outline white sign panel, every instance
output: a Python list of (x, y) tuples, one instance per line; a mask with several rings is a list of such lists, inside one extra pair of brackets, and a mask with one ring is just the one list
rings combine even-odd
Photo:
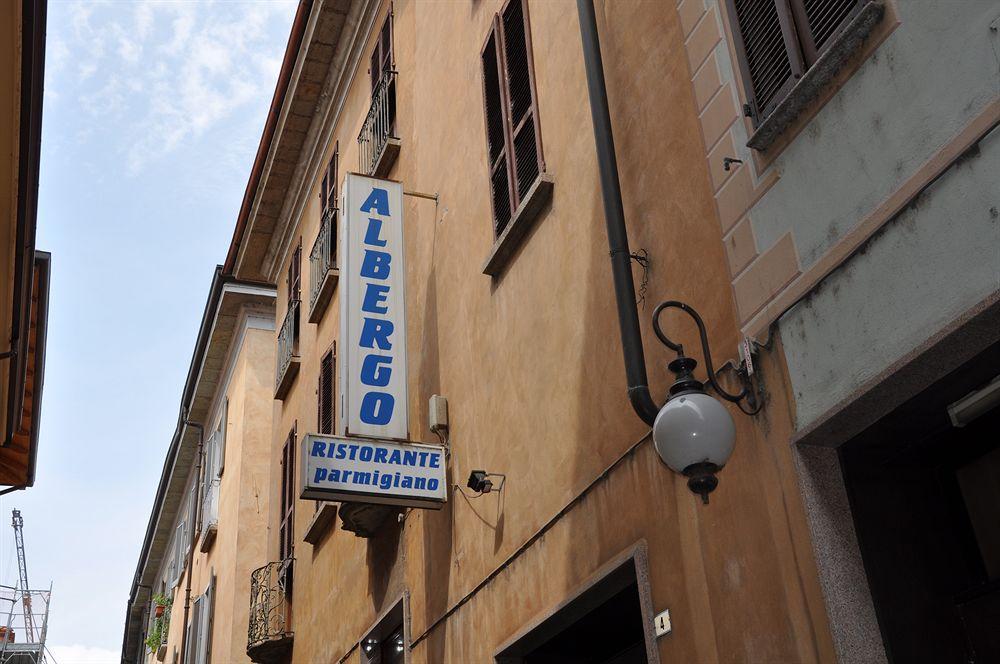
[(376, 503), (437, 509), (447, 500), (445, 448), (439, 446), (416, 444), (403, 444), (365, 439), (315, 435), (306, 435), (302, 443), (303, 474), (301, 499)]
[(403, 249), (402, 187), (400, 183), (349, 173), (345, 178), (342, 198), (340, 238), (340, 316), (341, 424), (340, 432), (344, 435), (403, 440), (408, 438), (408, 410), (406, 363), (406, 332), (404, 298), (405, 275)]

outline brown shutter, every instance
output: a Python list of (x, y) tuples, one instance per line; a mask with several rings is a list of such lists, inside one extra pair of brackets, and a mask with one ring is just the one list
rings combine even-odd
[(500, 81), (502, 80), (501, 59), (499, 52), (499, 39), (498, 20), (494, 17), (494, 22), (482, 54), (484, 74), (484, 99), (494, 222), (495, 232), (497, 236), (503, 231), (510, 219), (513, 208), (513, 201), (509, 185), (510, 178), (506, 131), (506, 122), (503, 97)]
[(279, 556), (282, 561), (292, 556), (294, 540), (295, 474), (294, 476), (296, 434), (293, 428), (285, 442), (282, 453), (281, 513), (281, 520), (279, 530)]
[(526, 0), (509, 0), (500, 15), (496, 17), (482, 53), (484, 76), (484, 99), (493, 209), (496, 235), (501, 234), (523, 198), (544, 168), (537, 104)]
[(289, 306), (292, 302), (300, 299), (301, 291), (301, 266), (302, 250), (301, 237), (298, 244), (293, 254), (288, 273), (288, 294)]
[(392, 69), (393, 61), (392, 9), (391, 7), (380, 31), (371, 56), (369, 72), (370, 76), (372, 93), (374, 94), (385, 72)]
[(339, 142), (335, 145), (335, 150), (328, 165), (321, 184), (321, 210), (324, 214), (328, 208), (336, 206), (336, 190), (338, 174), (339, 150)]
[(501, 29), (506, 77), (507, 97), (513, 159), (513, 179), (516, 207), (542, 170), (540, 136), (538, 130), (533, 65), (530, 55), (530, 34), (528, 29), (526, 0), (511, 0), (502, 13)]
[(763, 120), (784, 97), (804, 71), (804, 66), (798, 43), (795, 26), (787, 0), (728, 0), (730, 15), (736, 23), (734, 34), (740, 68), (745, 82), (755, 124)]
[(318, 390), (318, 420), (319, 434), (332, 434), (334, 430), (334, 419), (335, 361), (334, 354), (332, 350), (323, 356), (320, 367)]
[(806, 66), (811, 66), (848, 21), (860, 8), (863, 3), (859, 0), (789, 0), (802, 48)]

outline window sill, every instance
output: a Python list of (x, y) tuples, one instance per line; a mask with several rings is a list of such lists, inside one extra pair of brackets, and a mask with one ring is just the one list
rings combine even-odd
[(762, 152), (767, 150), (808, 107), (811, 102), (822, 93), (824, 89), (836, 76), (858, 50), (885, 14), (885, 7), (882, 0), (871, 0), (853, 18), (825, 52), (794, 86), (788, 94), (758, 127), (747, 143), (748, 147)]
[(493, 245), (492, 252), (483, 265), (482, 272), (493, 277), (500, 277), (527, 233), (551, 198), (555, 180), (547, 173), (541, 173), (527, 193), (504, 230)]
[(318, 545), (324, 538), (327, 533), (333, 528), (337, 513), (337, 505), (330, 503), (323, 503), (313, 517), (303, 537), (304, 541), (314, 546)]

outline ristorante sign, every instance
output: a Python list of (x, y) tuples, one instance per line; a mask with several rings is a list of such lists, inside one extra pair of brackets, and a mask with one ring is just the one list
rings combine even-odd
[(438, 509), (447, 500), (445, 448), (438, 446), (415, 444), (403, 444), (363, 439), (316, 435), (307, 435), (302, 442), (303, 473), (301, 498), (306, 499), (387, 504)]
[(400, 183), (348, 173), (344, 181), (340, 235), (340, 349), (341, 418), (339, 430), (343, 435), (402, 440), (408, 439), (408, 410), (406, 363), (406, 329), (404, 299), (405, 274), (403, 248), (402, 187)]

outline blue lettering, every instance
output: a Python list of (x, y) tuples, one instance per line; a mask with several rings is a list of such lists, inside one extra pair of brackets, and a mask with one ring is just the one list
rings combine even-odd
[(387, 296), (390, 290), (389, 285), (381, 284), (367, 283), (362, 305), (362, 311), (370, 313), (380, 314), (384, 314), (388, 313), (388, 307), (382, 304), (387, 300)]
[(408, 475), (403, 477), (400, 484), (401, 488), (413, 488), (413, 478)]
[(403, 465), (413, 466), (417, 464), (417, 453), (414, 451), (410, 451), (408, 450), (403, 452)]
[(355, 460), (357, 451), (359, 446), (357, 445), (348, 445), (349, 452), (348, 457), (351, 461)]
[(385, 463), (388, 455), (388, 450), (384, 448), (376, 448), (374, 456), (374, 461), (377, 463)]
[(393, 450), (389, 457), (389, 463), (397, 465), (401, 464), (401, 455), (399, 450)]
[(392, 483), (392, 476), (387, 474), (380, 477), (379, 486), (382, 490), (386, 490), (390, 488)]
[(417, 477), (415, 483), (414, 489), (424, 490), (426, 489), (427, 479), (423, 477)]
[(441, 456), (439, 453), (431, 454), (430, 460), (429, 467), (436, 468), (440, 467), (440, 460)]
[(418, 454), (419, 458), (419, 463), (420, 467), (425, 467), (427, 463), (427, 459), (429, 455), (429, 452), (421, 452)]
[(324, 481), (327, 476), (327, 470), (323, 468), (317, 468), (315, 474), (314, 479), (314, 483), (318, 483)]
[(427, 489), (431, 491), (436, 491), (439, 486), (439, 480), (435, 478), (427, 479)]
[(362, 347), (373, 348), (377, 347), (382, 350), (391, 350), (392, 345), (388, 338), (394, 332), (394, 326), (391, 321), (368, 318), (364, 318), (363, 328), (360, 335), (359, 344)]
[(382, 221), (376, 218), (369, 218), (364, 242), (369, 245), (382, 247), (386, 246), (386, 240), (380, 238), (381, 233)]
[(377, 214), (382, 215), (389, 215), (388, 194), (386, 190), (381, 188), (374, 188), (360, 208), (361, 212), (370, 212), (374, 209)]
[(384, 280), (388, 278), (390, 270), (391, 254), (381, 251), (366, 249), (364, 255), (360, 272), (360, 275), (365, 278)]
[(364, 462), (371, 462), (373, 454), (373, 449), (369, 446), (362, 446), (359, 453), (359, 459)]
[(318, 456), (322, 457), (325, 456), (326, 443), (319, 441), (314, 441), (312, 447), (310, 455), (314, 457)]
[(346, 455), (346, 446), (343, 442), (336, 445), (336, 450), (335, 459), (345, 459)]
[(392, 372), (389, 366), (392, 362), (393, 357), (387, 356), (370, 354), (364, 358), (360, 374), (360, 380), (365, 385), (376, 387), (383, 387), (388, 385)]
[(394, 406), (394, 397), (390, 394), (379, 392), (368, 392), (364, 397), (361, 404), (359, 416), (362, 422), (373, 425), (386, 425), (391, 419)]

